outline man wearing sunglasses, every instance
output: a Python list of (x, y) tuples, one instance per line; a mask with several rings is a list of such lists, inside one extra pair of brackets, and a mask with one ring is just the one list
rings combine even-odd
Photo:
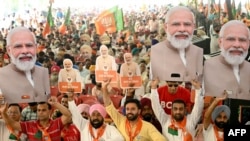
[(166, 81), (166, 85), (162, 86), (157, 89), (159, 95), (160, 103), (166, 114), (171, 114), (172, 104), (172, 102), (176, 99), (180, 99), (184, 101), (186, 103), (187, 107), (190, 107), (192, 103), (191, 104), (190, 97), (190, 92), (186, 89), (184, 87), (180, 86), (181, 82), (179, 81)]
[[(151, 82), (151, 100), (152, 108), (154, 112), (162, 127), (162, 134), (167, 138), (172, 141), (193, 141), (195, 136), (195, 128), (200, 119), (203, 108), (203, 91), (199, 82), (195, 80), (191, 81), (192, 85), (195, 89), (195, 94), (196, 92), (194, 105), (192, 111), (190, 114), (186, 114), (187, 105), (186, 105), (185, 101), (179, 98), (174, 99), (172, 105), (172, 109), (170, 114), (166, 114), (162, 108), (159, 102), (159, 98), (158, 94), (157, 89), (156, 89), (160, 79), (156, 79)], [(174, 87), (176, 86), (177, 82), (167, 82), (169, 86), (169, 89), (174, 91)], [(171, 97), (171, 94), (168, 96)], [(171, 84), (172, 87), (170, 87)], [(177, 87), (180, 88), (182, 87)]]

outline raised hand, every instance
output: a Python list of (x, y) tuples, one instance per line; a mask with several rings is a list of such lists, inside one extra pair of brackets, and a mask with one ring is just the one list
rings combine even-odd
[(159, 78), (154, 78), (156, 79), (151, 80), (151, 89), (157, 89), (157, 87), (159, 83)]
[(226, 90), (224, 90), (223, 95), (220, 97), (216, 97), (216, 100), (221, 101), (225, 100), (228, 96), (228, 94)]
[(111, 82), (111, 78), (106, 78), (108, 79), (104, 79), (102, 83), (102, 88), (107, 88), (107, 87), (110, 83)]
[(48, 103), (51, 105), (54, 105), (57, 101), (58, 103), (57, 97), (53, 96), (52, 96), (48, 99)]
[(201, 86), (200, 82), (196, 80), (192, 80), (191, 82), (193, 87), (196, 89), (200, 89), (201, 87)]
[(4, 104), (5, 99), (3, 95), (1, 93), (0, 96), (0, 105), (3, 104)]
[(3, 103), (0, 107), (0, 113), (6, 113), (8, 109), (8, 104), (7, 103)]

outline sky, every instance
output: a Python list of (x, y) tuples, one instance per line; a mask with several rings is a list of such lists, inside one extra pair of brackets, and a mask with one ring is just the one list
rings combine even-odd
[[(144, 5), (167, 5), (171, 3), (173, 6), (177, 5), (181, 2), (185, 4), (188, 0), (54, 0), (53, 7), (54, 8), (59, 8), (57, 7), (66, 8), (69, 6), (72, 8), (77, 8), (86, 9), (95, 7), (96, 8), (103, 9), (107, 9), (112, 7), (116, 5), (124, 9), (139, 9)], [(47, 11), (47, 8), (49, 4), (49, 0), (0, 0), (1, 5), (0, 6), (0, 18), (2, 13), (2, 15), (5, 15), (11, 13), (13, 9), (16, 10), (23, 11), (28, 9), (29, 8), (35, 8), (38, 10), (43, 10)], [(244, 3), (248, 0), (235, 0), (237, 6), (240, 1)], [(203, 0), (203, 3), (205, 4), (209, 1), (207, 0)], [(221, 1), (222, 6), (225, 0), (221, 0)], [(214, 0), (218, 3), (219, 0)], [(202, 0), (198, 0), (199, 3)], [(241, 5), (244, 6), (244, 4)]]

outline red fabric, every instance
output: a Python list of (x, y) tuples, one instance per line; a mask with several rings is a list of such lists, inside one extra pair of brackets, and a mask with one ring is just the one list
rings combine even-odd
[[(39, 139), (35, 138), (35, 134), (37, 133), (39, 129), (38, 128), (38, 121), (25, 121), (20, 123), (21, 127), (23, 133), (27, 134), (28, 138), (28, 140), (33, 141), (39, 141), (42, 139)], [(64, 127), (62, 123), (61, 118), (56, 118), (58, 119), (52, 120), (50, 121), (50, 125), (48, 129), (47, 130), (47, 131), (49, 134), (52, 141), (61, 141), (61, 131), (63, 127)]]
[(80, 133), (79, 131), (74, 124), (70, 124), (70, 125), (64, 127), (62, 131), (62, 135), (63, 141), (80, 141)]
[(186, 89), (180, 86), (178, 88), (176, 94), (171, 94), (168, 92), (168, 88), (167, 86), (163, 86), (159, 88), (158, 89), (160, 103), (162, 107), (165, 111), (166, 113), (170, 115), (171, 113), (172, 101), (174, 101), (176, 99), (180, 99), (184, 101), (186, 103), (187, 107), (190, 107), (192, 103), (191, 104), (190, 96), (191, 96), (189, 91)]

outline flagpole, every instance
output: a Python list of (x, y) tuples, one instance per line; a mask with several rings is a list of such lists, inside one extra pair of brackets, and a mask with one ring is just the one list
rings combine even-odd
[(208, 10), (207, 19), (210, 15), (211, 8), (210, 4), (211, 6), (211, 2), (212, 1), (208, 0), (207, 4), (208, 8)]

